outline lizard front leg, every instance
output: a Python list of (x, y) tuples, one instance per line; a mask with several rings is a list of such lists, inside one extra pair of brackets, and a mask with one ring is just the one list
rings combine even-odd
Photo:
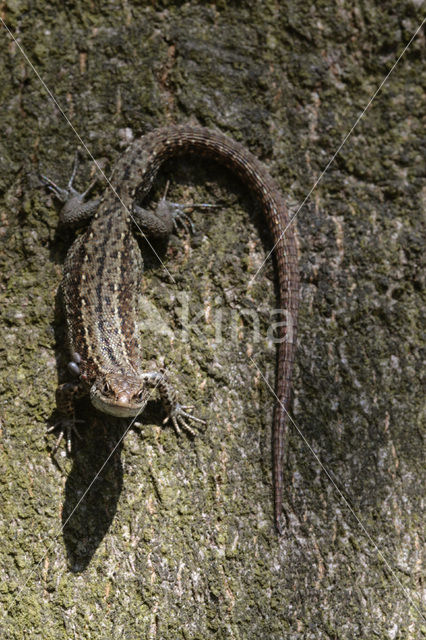
[(206, 425), (206, 421), (195, 416), (188, 411), (194, 407), (191, 405), (181, 405), (177, 400), (177, 392), (168, 381), (164, 371), (159, 372), (147, 372), (141, 375), (142, 379), (149, 388), (157, 389), (159, 393), (164, 406), (168, 414), (163, 422), (165, 425), (170, 419), (176, 432), (179, 436), (182, 428), (194, 437), (196, 433), (188, 423), (190, 421)]
[(64, 436), (66, 440), (66, 448), (68, 453), (71, 453), (72, 445), (72, 435), (74, 434), (79, 438), (81, 438), (75, 425), (84, 421), (76, 419), (75, 414), (75, 400), (87, 395), (87, 388), (85, 384), (79, 381), (59, 385), (56, 390), (56, 402), (58, 412), (61, 416), (60, 420), (48, 429), (47, 434), (59, 429), (59, 434), (51, 455), (55, 455)]

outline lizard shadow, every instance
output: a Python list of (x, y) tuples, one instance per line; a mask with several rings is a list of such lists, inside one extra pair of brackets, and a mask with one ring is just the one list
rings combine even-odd
[[(110, 527), (116, 512), (123, 485), (123, 468), (121, 459), (122, 441), (126, 426), (124, 421), (109, 419), (95, 413), (89, 408), (85, 428), (80, 431), (82, 438), (75, 442), (73, 456), (73, 466), (66, 480), (64, 502), (62, 513), (62, 530), (67, 556), (68, 569), (76, 574), (85, 570)], [(85, 412), (79, 411), (79, 415), (86, 417)]]
[[(102, 415), (91, 407), (89, 401), (83, 401), (77, 409), (78, 417), (84, 418), (85, 424), (79, 430), (81, 437), (74, 442), (72, 458), (73, 463), (65, 484), (64, 502), (62, 512), (62, 533), (66, 551), (68, 569), (74, 573), (81, 573), (86, 569), (108, 531), (114, 520), (123, 487), (123, 466), (121, 456), (124, 438), (128, 429), (128, 421)], [(146, 410), (148, 419), (155, 421), (157, 402), (150, 402)]]

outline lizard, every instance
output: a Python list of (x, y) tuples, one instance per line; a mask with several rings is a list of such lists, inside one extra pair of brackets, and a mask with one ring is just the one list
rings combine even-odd
[(157, 388), (167, 412), (166, 422), (170, 419), (178, 435), (183, 429), (194, 435), (190, 422), (205, 423), (190, 411), (193, 407), (180, 404), (164, 370), (143, 370), (136, 335), (139, 284), (143, 269), (142, 256), (132, 228), (134, 221), (147, 237), (167, 239), (176, 225), (178, 214), (162, 200), (155, 211), (141, 208), (165, 160), (183, 155), (207, 157), (224, 165), (237, 175), (259, 201), (272, 238), (278, 289), (278, 304), (285, 318), (279, 327), (275, 391), (277, 400), (275, 404), (272, 430), (274, 513), (274, 522), (278, 532), (282, 532), (283, 470), (291, 378), (295, 350), (299, 296), (299, 280), (295, 234), (281, 191), (263, 164), (241, 144), (215, 130), (197, 126), (175, 125), (153, 130), (131, 144), (118, 160), (111, 178), (112, 190), (105, 192), (101, 199), (86, 200), (94, 183), (82, 194), (72, 187), (76, 171), (76, 164), (66, 189), (59, 187), (49, 178), (42, 176), (44, 182), (63, 203), (59, 222), (66, 227), (75, 227), (89, 220), (88, 230), (77, 236), (67, 254), (61, 286), (66, 315), (68, 345), (71, 357), (68, 367), (75, 381), (59, 385), (56, 392), (57, 407), (62, 417), (50, 430), (61, 427), (56, 449), (66, 433), (67, 450), (71, 450), (72, 432), (77, 432), (74, 405), (74, 398), (89, 394), (93, 407), (107, 414), (122, 417), (138, 416), (142, 412), (153, 389)]

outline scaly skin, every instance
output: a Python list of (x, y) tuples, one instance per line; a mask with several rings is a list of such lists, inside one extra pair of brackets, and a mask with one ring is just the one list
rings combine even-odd
[(163, 372), (143, 371), (138, 343), (135, 337), (140, 282), (143, 266), (141, 254), (132, 229), (132, 221), (125, 207), (129, 210), (147, 235), (167, 238), (173, 227), (173, 215), (165, 207), (155, 215), (134, 206), (135, 202), (141, 203), (149, 192), (161, 165), (168, 159), (183, 154), (209, 157), (223, 164), (236, 173), (259, 200), (272, 237), (278, 282), (279, 305), (285, 315), (279, 336), (276, 393), (278, 400), (274, 413), (273, 430), (274, 509), (276, 530), (281, 531), (284, 449), (290, 394), (290, 386), (295, 348), (299, 285), (294, 227), (290, 224), (286, 207), (279, 189), (269, 174), (256, 158), (240, 144), (217, 132), (199, 127), (174, 126), (153, 131), (132, 144), (118, 161), (112, 177), (112, 184), (121, 201), (108, 189), (102, 201), (84, 202), (84, 198), (73, 189), (71, 180), (66, 190), (59, 189), (51, 180), (45, 179), (49, 186), (65, 203), (61, 216), (63, 224), (74, 225), (92, 216), (87, 231), (76, 239), (69, 252), (65, 264), (62, 286), (67, 318), (69, 348), (73, 358), (70, 368), (78, 378), (78, 383), (63, 385), (58, 389), (58, 408), (67, 414), (62, 426), (69, 432), (75, 425), (71, 396), (89, 392), (93, 405), (106, 413), (122, 417), (138, 415), (144, 408), (151, 390), (157, 387), (176, 430), (181, 426), (192, 433), (189, 421), (203, 422), (180, 405)]

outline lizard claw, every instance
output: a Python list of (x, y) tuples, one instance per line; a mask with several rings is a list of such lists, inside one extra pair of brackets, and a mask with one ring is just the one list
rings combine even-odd
[(83, 423), (84, 421), (79, 419), (71, 418), (63, 418), (58, 422), (53, 425), (47, 429), (47, 433), (51, 433), (57, 429), (59, 429), (59, 435), (52, 451), (52, 455), (55, 455), (65, 435), (66, 438), (66, 449), (68, 454), (71, 454), (72, 448), (72, 435), (75, 434), (79, 439), (83, 439), (82, 438), (77, 429), (76, 426), (77, 423)]
[(185, 205), (181, 205), (177, 203), (172, 202), (168, 202), (173, 218), (173, 226), (177, 234), (179, 232), (179, 224), (189, 236), (190, 233), (195, 234), (195, 228), (193, 223), (188, 214), (184, 211)]
[(187, 234), (195, 234), (195, 227), (192, 221), (188, 215), (187, 211), (191, 212), (196, 208), (218, 208), (220, 205), (205, 203), (183, 204), (167, 200), (166, 197), (169, 186), (169, 181), (167, 181), (165, 191), (162, 198), (158, 204), (158, 208), (165, 208), (172, 218), (173, 226), (176, 233), (179, 233), (179, 226), (182, 227)]
[(181, 435), (181, 428), (194, 437), (196, 434), (193, 428), (188, 424), (188, 420), (203, 424), (206, 424), (206, 421), (199, 418), (186, 411), (193, 409), (193, 405), (181, 405), (177, 402), (163, 422), (163, 424), (167, 424), (171, 420), (177, 435)]
[(40, 173), (40, 177), (43, 183), (55, 196), (60, 202), (65, 203), (69, 199), (70, 195), (69, 189), (65, 188), (61, 188), (48, 177)]
[(187, 234), (195, 234), (195, 227), (186, 210), (192, 211), (196, 208), (217, 208), (221, 205), (217, 205), (206, 203), (182, 204), (165, 200), (173, 218), (173, 227), (177, 233), (179, 230), (179, 225), (185, 230)]

